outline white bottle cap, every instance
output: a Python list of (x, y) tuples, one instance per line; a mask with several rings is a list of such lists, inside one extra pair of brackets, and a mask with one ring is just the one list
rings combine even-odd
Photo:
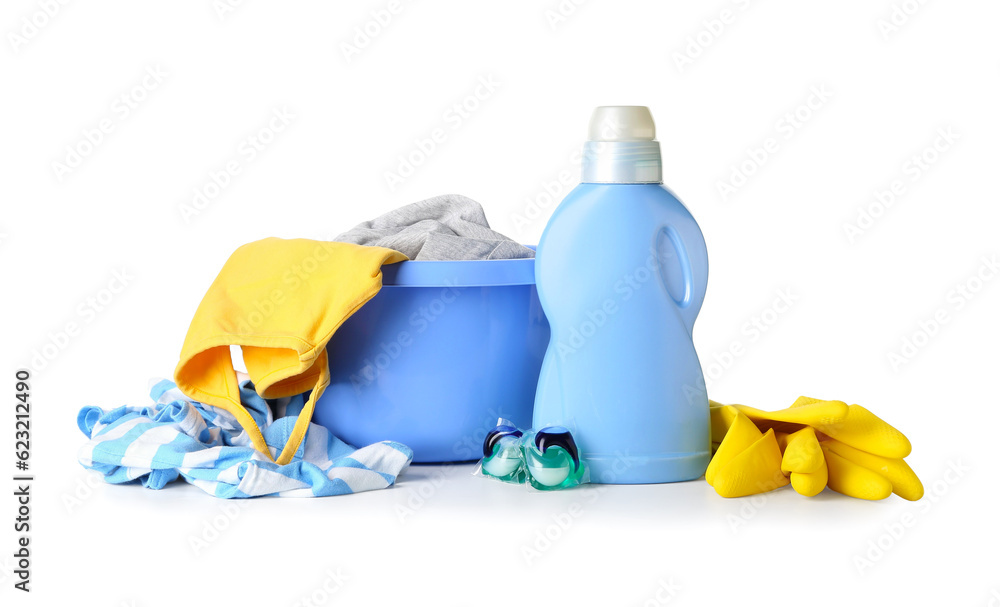
[(590, 123), (589, 141), (585, 144), (582, 165), (582, 183), (662, 183), (662, 168), (659, 144), (655, 139), (655, 125), (649, 109), (644, 106), (601, 106), (594, 110)]
[(589, 141), (617, 142), (622, 141), (651, 141), (655, 139), (655, 125), (648, 107), (642, 106), (602, 106), (596, 108), (591, 116)]

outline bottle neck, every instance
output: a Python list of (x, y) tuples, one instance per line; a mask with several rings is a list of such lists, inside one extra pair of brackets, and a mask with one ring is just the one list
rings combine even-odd
[(607, 183), (640, 184), (662, 183), (662, 165), (659, 142), (655, 141), (589, 141), (585, 144), (582, 159), (582, 183)]

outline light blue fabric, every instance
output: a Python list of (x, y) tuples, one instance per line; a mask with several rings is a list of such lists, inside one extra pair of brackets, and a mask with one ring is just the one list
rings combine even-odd
[[(170, 380), (154, 380), (150, 395), (155, 404), (144, 407), (121, 407), (108, 411), (95, 407), (84, 407), (78, 415), (78, 426), (91, 440), (81, 448), (77, 458), (83, 466), (101, 472), (108, 483), (140, 483), (148, 488), (159, 489), (180, 478), (220, 498), (242, 498), (272, 495), (303, 497), (349, 494), (391, 486), (412, 460), (412, 451), (405, 445), (387, 441), (356, 449), (334, 436), (324, 427), (312, 423), (292, 462), (286, 465), (275, 464), (254, 448), (247, 434), (231, 414), (221, 409), (189, 399)], [(240, 382), (241, 401), (261, 429), (273, 457), (277, 457), (288, 439), (305, 399), (305, 395), (267, 401), (257, 395), (249, 379)]]

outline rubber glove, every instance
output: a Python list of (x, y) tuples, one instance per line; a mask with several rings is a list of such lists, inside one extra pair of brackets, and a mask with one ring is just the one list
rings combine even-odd
[[(721, 496), (732, 497), (764, 492), (790, 483), (797, 493), (807, 496), (818, 495), (827, 485), (835, 491), (854, 497), (873, 500), (882, 499), (893, 493), (912, 501), (922, 498), (924, 488), (915, 473), (903, 460), (911, 451), (911, 444), (902, 433), (863, 407), (842, 402), (800, 397), (787, 409), (769, 412), (742, 405), (723, 405), (711, 400), (712, 439), (717, 449), (705, 478)], [(766, 475), (774, 473), (774, 451), (769, 440), (762, 440), (766, 432), (772, 432), (779, 455), (778, 472), (788, 478), (786, 483)], [(743, 457), (753, 447), (754, 451)]]

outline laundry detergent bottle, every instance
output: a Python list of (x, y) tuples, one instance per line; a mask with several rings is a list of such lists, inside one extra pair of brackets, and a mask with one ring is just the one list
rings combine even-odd
[(660, 150), (650, 110), (640, 106), (608, 106), (595, 109), (582, 159), (582, 182), (557, 206), (538, 243), (535, 267), (538, 296), (551, 328), (551, 337), (542, 365), (533, 411), (533, 427), (557, 424), (570, 428), (590, 469), (592, 482), (619, 484), (674, 482), (700, 478), (710, 461), (709, 405), (702, 371), (692, 340), (693, 326), (705, 296), (708, 273), (707, 249), (701, 230), (685, 206), (663, 185)]

